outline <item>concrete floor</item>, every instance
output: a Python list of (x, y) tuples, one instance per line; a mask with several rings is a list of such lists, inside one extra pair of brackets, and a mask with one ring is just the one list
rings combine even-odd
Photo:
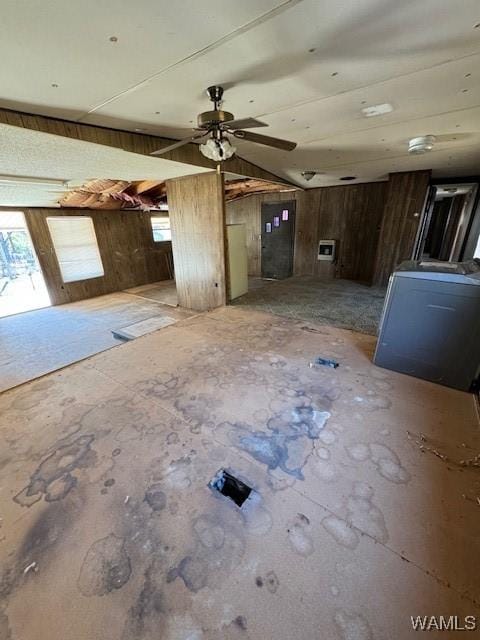
[[(284, 280), (275, 280), (256, 277), (248, 277), (248, 293), (232, 301), (233, 305), (240, 306), (315, 323), (358, 331), (376, 336), (386, 292), (385, 287), (373, 287), (357, 282), (338, 279), (329, 280), (308, 276), (295, 276)], [(127, 290), (127, 292), (168, 305), (178, 306), (175, 280), (169, 280), (153, 285), (145, 285)]]
[[(118, 341), (112, 335), (112, 330), (153, 317), (167, 316), (179, 319), (191, 316), (195, 313), (179, 307), (174, 279), (131, 288), (125, 291), (78, 302), (0, 318), (0, 334), (2, 349), (0, 356), (0, 391), (6, 390), (118, 345)], [(383, 292), (353, 282), (336, 280), (332, 282), (306, 277), (295, 277), (282, 281), (275, 281), (256, 278), (249, 278), (249, 293), (235, 300), (233, 304), (280, 315), (375, 334), (383, 303)]]
[[(119, 345), (119, 341), (113, 337), (112, 331), (152, 317), (167, 316), (179, 319), (191, 316), (195, 313), (160, 304), (153, 298), (149, 299), (123, 292), (119, 292), (82, 301), (28, 312), (0, 319), (0, 338), (1, 342), (0, 363), (0, 391), (8, 389), (88, 357), (94, 354)], [(149, 285), (151, 292), (155, 292), (155, 285)]]
[(178, 306), (178, 302), (175, 281), (176, 280), (168, 280), (151, 284), (144, 285), (126, 290), (126, 293), (130, 293), (143, 298), (156, 301), (174, 307)]
[(372, 287), (358, 282), (339, 279), (325, 279), (309, 276), (295, 276), (284, 280), (271, 280), (259, 278), (249, 278), (249, 290), (247, 294), (234, 300), (232, 304), (253, 309), (324, 325), (348, 329), (376, 336), (386, 293), (386, 289), (382, 287)]
[[(12, 640), (268, 640), (402, 640), (421, 636), (412, 630), (410, 616), (480, 616), (480, 486), (478, 468), (466, 463), (480, 452), (479, 424), (473, 396), (374, 367), (370, 362), (375, 340), (369, 336), (233, 307), (188, 319), (0, 395), (0, 410), (3, 420), (0, 475), (2, 528), (0, 532), (1, 593), (0, 638)], [(242, 508), (206, 486), (220, 468), (228, 468), (255, 489)], [(317, 354), (339, 360), (339, 369), (309, 367)], [(461, 633), (445, 632), (438, 637), (454, 638)]]

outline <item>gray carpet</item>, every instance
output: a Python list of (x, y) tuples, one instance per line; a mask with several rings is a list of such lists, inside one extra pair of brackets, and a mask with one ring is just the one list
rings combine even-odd
[(251, 308), (306, 321), (348, 329), (376, 336), (386, 292), (385, 288), (372, 287), (348, 280), (338, 280), (328, 281), (308, 276), (301, 276), (279, 281), (272, 281), (253, 278), (249, 284), (249, 293), (233, 301), (232, 304), (247, 306)]

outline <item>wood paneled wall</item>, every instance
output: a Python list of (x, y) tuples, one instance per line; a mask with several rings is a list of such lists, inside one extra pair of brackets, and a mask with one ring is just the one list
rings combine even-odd
[[(297, 236), (297, 252), (306, 254), (303, 263), (308, 267), (307, 256), (313, 256), (313, 274), (321, 276), (334, 276), (368, 283), (372, 281), (376, 249), (383, 212), (386, 184), (382, 182), (330, 187), (306, 191), (305, 197), (308, 209), (315, 218), (315, 243), (311, 237)], [(322, 239), (333, 239), (337, 241), (335, 264), (317, 260), (318, 241)]]
[[(273, 202), (296, 199), (296, 218), (294, 271), (295, 275), (315, 275), (329, 277), (336, 276), (370, 283), (373, 273), (376, 247), (381, 224), (386, 188), (385, 182), (333, 187), (327, 187), (287, 193), (255, 195), (227, 204), (227, 223), (245, 222), (247, 226), (247, 246), (250, 275), (261, 276), (261, 259), (260, 226), (261, 206), (263, 202)], [(319, 239), (337, 239), (337, 259), (335, 264), (316, 260)]]
[(390, 174), (386, 193), (384, 211), (377, 251), (373, 282), (377, 285), (386, 285), (390, 275), (397, 265), (404, 261), (412, 258), (416, 238), (429, 186), (431, 171), (424, 171), (402, 172)]
[[(171, 263), (171, 242), (157, 243), (153, 241), (150, 219), (150, 214), (133, 211), (64, 210), (56, 208), (52, 209), (37, 208), (33, 209), (23, 208), (27, 224), (45, 279), (52, 304), (56, 305), (93, 297), (148, 283), (172, 278)], [(76, 282), (63, 283), (46, 220), (50, 216), (90, 216), (93, 221), (104, 269), (104, 276)], [(0, 227), (2, 213), (0, 209)]]
[[(118, 148), (127, 151), (148, 155), (156, 150), (169, 146), (174, 140), (150, 135), (125, 131), (42, 116), (9, 110), (0, 108), (0, 123), (85, 141)], [(286, 180), (235, 155), (222, 163), (222, 170), (250, 177), (274, 182), (290, 184)], [(190, 143), (177, 149), (165, 153), (162, 158), (202, 167), (215, 169), (217, 164), (202, 155), (197, 144)]]
[(202, 311), (225, 305), (227, 300), (226, 283), (226, 237), (223, 175), (215, 172), (166, 181), (167, 194), (172, 232), (172, 242), (178, 300), (180, 306)]
[(287, 192), (285, 193), (279, 193), (252, 195), (244, 198), (226, 203), (226, 212), (227, 224), (237, 224), (244, 223), (246, 226), (248, 271), (249, 275), (261, 277), (261, 206), (263, 202), (270, 202), (289, 201), (296, 200), (296, 192)]

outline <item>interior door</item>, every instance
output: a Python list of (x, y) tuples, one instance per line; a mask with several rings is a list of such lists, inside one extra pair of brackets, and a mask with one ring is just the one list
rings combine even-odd
[(262, 225), (261, 236), (261, 254), (262, 276), (266, 278), (283, 279), (293, 275), (294, 240), (295, 220), (295, 201), (288, 202), (268, 203), (262, 204), (261, 221)]

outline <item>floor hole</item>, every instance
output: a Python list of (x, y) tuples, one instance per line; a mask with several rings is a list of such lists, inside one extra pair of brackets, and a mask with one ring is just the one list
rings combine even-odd
[(340, 364), (338, 362), (332, 359), (317, 357), (315, 360), (315, 364), (318, 365), (325, 366), (333, 368), (337, 368)]
[(250, 494), (252, 490), (249, 486), (223, 469), (220, 469), (209, 484), (209, 487), (234, 501), (237, 506), (241, 507)]

